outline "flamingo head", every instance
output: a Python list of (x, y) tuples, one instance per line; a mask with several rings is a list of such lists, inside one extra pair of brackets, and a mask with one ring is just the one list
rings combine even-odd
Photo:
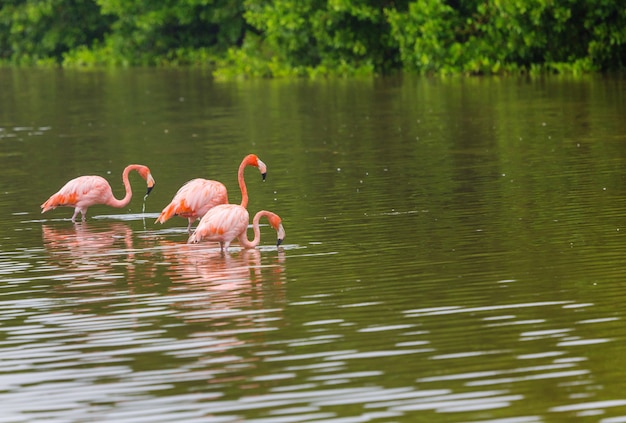
[(277, 232), (277, 247), (280, 246), (283, 241), (285, 237), (285, 232), (284, 227), (283, 227), (281, 218), (277, 215), (273, 213), (268, 214), (268, 219), (270, 224)]
[(132, 165), (134, 168), (145, 181), (146, 179), (147, 185), (147, 191), (144, 198), (148, 196), (152, 190), (156, 182), (155, 181), (151, 174), (150, 170), (147, 166), (141, 165)]
[(283, 241), (285, 237), (285, 231), (282, 224), (280, 224), (277, 233), (277, 247), (280, 246)]
[(267, 168), (264, 162), (263, 162), (254, 154), (249, 154), (244, 160), (247, 166), (248, 165), (253, 166), (258, 168), (262, 176), (263, 181), (265, 181), (267, 172)]
[(154, 179), (150, 173), (149, 172), (146, 180), (147, 182), (147, 190), (145, 196), (147, 197), (150, 193), (154, 187), (155, 183), (156, 183)]
[(259, 158), (258, 161), (258, 166), (257, 166), (262, 176), (262, 180), (265, 181), (266, 179), (267, 172), (267, 168), (265, 164)]

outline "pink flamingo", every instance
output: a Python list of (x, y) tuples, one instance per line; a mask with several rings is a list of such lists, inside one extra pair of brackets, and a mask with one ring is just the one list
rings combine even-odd
[(127, 194), (120, 200), (114, 197), (109, 184), (106, 179), (100, 176), (80, 176), (66, 183), (57, 193), (52, 195), (46, 202), (41, 205), (42, 213), (58, 207), (74, 207), (74, 213), (72, 216), (72, 222), (76, 222), (76, 217), (80, 211), (83, 222), (87, 213), (87, 209), (92, 206), (98, 204), (104, 204), (108, 206), (120, 208), (125, 206), (129, 203), (133, 195), (128, 178), (129, 173), (134, 170), (147, 182), (148, 190), (144, 198), (148, 196), (154, 187), (155, 181), (147, 166), (141, 165), (133, 164), (125, 167), (122, 173), (122, 179)]
[(126, 206), (130, 201), (132, 197), (132, 191), (128, 177), (130, 171), (137, 171), (142, 178), (147, 181), (147, 187), (146, 198), (155, 185), (155, 181), (148, 167), (143, 165), (136, 164), (132, 164), (123, 169), (122, 178), (125, 189), (125, 196), (120, 200), (116, 199), (113, 195), (111, 187), (105, 179), (99, 176), (81, 176), (68, 181), (58, 192), (54, 194), (45, 202), (41, 205), (42, 213), (60, 206), (70, 207), (74, 207), (74, 211), (71, 221), (75, 222), (76, 217), (80, 211), (84, 222), (88, 208), (94, 205), (101, 204), (119, 208)]
[(248, 249), (256, 248), (260, 241), (260, 233), (259, 224), (261, 217), (266, 217), (271, 225), (277, 232), (277, 247), (281, 244), (285, 236), (285, 231), (283, 227), (281, 218), (274, 213), (264, 210), (257, 212), (253, 219), (254, 240), (250, 241), (247, 237), (247, 230), (249, 219), (249, 214), (247, 210), (240, 205), (232, 204), (218, 205), (207, 212), (198, 225), (192, 235), (188, 238), (188, 243), (197, 243), (203, 241), (214, 241), (219, 242), (222, 251), (227, 251), (231, 242), (237, 237), (243, 248)]
[[(202, 217), (212, 208), (218, 205), (228, 203), (227, 189), (221, 182), (199, 178), (188, 181), (177, 192), (171, 202), (163, 210), (155, 222), (164, 223), (173, 216), (180, 216), (188, 219), (188, 225), (187, 230), (191, 234), (191, 226), (194, 221)], [(247, 208), (248, 198), (248, 194), (244, 179), (244, 170), (246, 166), (253, 166), (258, 168), (262, 175), (263, 180), (265, 180), (267, 169), (265, 164), (254, 154), (249, 154), (242, 161), (239, 167), (238, 174), (238, 180), (242, 195), (242, 200), (241, 205)]]

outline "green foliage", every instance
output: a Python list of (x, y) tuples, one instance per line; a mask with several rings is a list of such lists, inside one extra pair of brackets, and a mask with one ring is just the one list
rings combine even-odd
[(408, 11), (402, 12), (395, 9), (386, 10), (391, 29), (391, 35), (398, 43), (401, 61), (406, 69), (423, 73), (443, 71), (445, 72), (458, 66), (463, 54), (463, 47), (457, 40), (456, 28), (461, 24), (461, 17), (458, 12), (448, 5), (438, 0), (418, 0), (409, 4)]
[(473, 74), (568, 72), (578, 73), (599, 70), (619, 69), (624, 67), (626, 39), (626, 8), (617, 0), (426, 0), (400, 1), (331, 0), (246, 0), (244, 18), (254, 31), (246, 31), (246, 37), (253, 35), (254, 39), (232, 49), (220, 65), (227, 67), (228, 71), (218, 70), (219, 74), (262, 76), (380, 73), (401, 69), (419, 73), (452, 74), (460, 73)]
[(609, 71), (623, 69), (626, 64), (626, 8), (621, 0), (161, 0), (5, 0), (0, 3), (0, 63), (47, 66), (57, 64), (64, 66), (213, 66), (217, 78), (260, 77), (307, 77), (371, 75), (401, 70), (425, 74), (477, 74)]
[(141, 0), (126, 1), (118, 0), (96, 0), (103, 13), (112, 17), (113, 21), (103, 43), (95, 46), (93, 55), (86, 54), (83, 48), (65, 57), (68, 64), (149, 65), (178, 65), (199, 64), (198, 61), (204, 61), (215, 52), (226, 51), (229, 46), (238, 43), (243, 33), (242, 7), (240, 3), (227, 0), (171, 0), (163, 1)]
[(90, 0), (4, 0), (0, 8), (0, 60), (20, 64), (47, 64), (60, 61), (64, 53), (77, 46), (84, 45), (88, 46), (101, 39), (110, 22), (108, 18), (102, 15), (98, 6)]
[(404, 66), (422, 73), (434, 72), (473, 73), (492, 73), (530, 71), (538, 67), (548, 70), (564, 70), (566, 63), (589, 69), (589, 62), (585, 60), (589, 35), (580, 21), (579, 0), (498, 0), (482, 2), (462, 2), (464, 7), (454, 8), (444, 2), (436, 0), (418, 0), (411, 3), (408, 12), (403, 13), (393, 10), (388, 12), (393, 35), (398, 41)]
[(323, 74), (327, 72), (345, 74), (371, 73), (375, 70), (389, 70), (398, 66), (395, 44), (389, 34), (389, 25), (385, 18), (384, 9), (386, 4), (393, 2), (358, 0), (278, 0), (268, 1), (246, 0), (244, 17), (255, 33), (263, 35), (260, 41), (256, 38), (251, 43), (258, 47), (252, 50), (244, 43), (243, 53), (253, 62), (263, 61), (283, 63), (296, 74)]
[(337, 63), (331, 68), (324, 65), (312, 66), (290, 66), (280, 61), (276, 56), (269, 59), (262, 58), (258, 55), (242, 49), (230, 49), (227, 53), (226, 57), (217, 61), (217, 66), (213, 73), (214, 77), (221, 80), (252, 78), (267, 78), (271, 77), (278, 78), (308, 77), (312, 79), (321, 77), (342, 76), (360, 77), (373, 75), (375, 70), (372, 66), (365, 65), (357, 67), (344, 61)]
[(622, 69), (626, 67), (626, 7), (623, 2), (604, 0), (587, 0), (585, 4), (587, 12), (581, 19), (584, 29), (590, 34), (588, 45), (588, 60), (601, 69)]

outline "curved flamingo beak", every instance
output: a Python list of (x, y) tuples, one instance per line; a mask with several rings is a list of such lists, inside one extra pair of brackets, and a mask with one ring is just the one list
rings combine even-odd
[(285, 237), (285, 231), (283, 226), (281, 222), (277, 230), (277, 247), (279, 247), (283, 241)]
[(152, 174), (148, 174), (147, 181), (147, 190), (145, 196), (146, 197), (148, 196), (154, 187), (154, 186), (156, 183), (154, 179), (151, 175)]
[(262, 176), (262, 180), (265, 181), (266, 179), (267, 171), (267, 167), (264, 162), (262, 162), (259, 158), (258, 161), (258, 168)]

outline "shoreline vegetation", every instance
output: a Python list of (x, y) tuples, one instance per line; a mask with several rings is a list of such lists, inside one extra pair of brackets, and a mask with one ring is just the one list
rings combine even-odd
[(216, 79), (350, 76), (371, 76), (402, 72), (426, 75), (572, 74), (618, 72), (626, 69), (626, 6), (622, 0), (248, 0), (132, 0), (7, 0), (0, 3), (0, 66), (24, 66), (78, 68), (118, 67), (207, 67)]

